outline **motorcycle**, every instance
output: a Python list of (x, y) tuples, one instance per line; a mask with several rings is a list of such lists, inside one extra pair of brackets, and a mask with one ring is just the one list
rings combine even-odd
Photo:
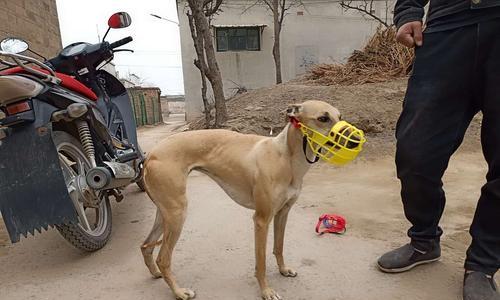
[(112, 225), (112, 218), (110, 201), (114, 198), (119, 203), (123, 198), (122, 189), (135, 182), (144, 190), (142, 179), (142, 166), (144, 155), (139, 146), (133, 109), (127, 92), (121, 81), (101, 68), (113, 60), (115, 52), (132, 50), (118, 48), (132, 41), (131, 36), (112, 43), (104, 41), (110, 29), (126, 28), (132, 23), (128, 13), (121, 12), (110, 16), (107, 33), (99, 44), (75, 43), (64, 48), (57, 57), (42, 62), (34, 58), (19, 54), (31, 49), (25, 41), (13, 38), (4, 39), (0, 44), (0, 78), (0, 210), (12, 243), (18, 242), (20, 238), (55, 226), (62, 236), (74, 246), (85, 251), (95, 251), (102, 248), (109, 241)]

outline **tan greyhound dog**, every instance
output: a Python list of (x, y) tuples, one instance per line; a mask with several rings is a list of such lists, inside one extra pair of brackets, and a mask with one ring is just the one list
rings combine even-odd
[[(141, 248), (145, 263), (154, 277), (163, 277), (178, 299), (187, 300), (195, 297), (195, 292), (178, 286), (171, 270), (172, 253), (180, 235), (186, 216), (187, 201), (186, 196), (186, 182), (189, 173), (194, 170), (204, 173), (217, 182), (234, 201), (247, 208), (255, 210), (254, 218), (255, 234), (256, 275), (264, 300), (278, 300), (282, 298), (270, 287), (266, 279), (266, 245), (270, 223), (274, 219), (274, 252), (281, 275), (288, 277), (296, 277), (298, 272), (286, 266), (283, 255), (284, 236), (288, 213), (300, 194), (303, 178), (311, 164), (305, 159), (316, 156), (303, 143), (303, 134), (298, 127), (289, 123), (277, 137), (268, 137), (249, 135), (223, 130), (208, 130), (179, 133), (162, 141), (150, 152), (145, 164), (144, 175), (147, 193), (158, 208), (155, 222), (152, 230)], [(333, 125), (341, 119), (339, 111), (327, 103), (319, 101), (307, 101), (302, 104), (290, 106), (287, 110), (289, 120), (297, 121), (327, 135)], [(161, 248), (155, 265), (153, 257), (154, 246), (161, 244)], [(162, 241), (155, 242), (163, 235)]]

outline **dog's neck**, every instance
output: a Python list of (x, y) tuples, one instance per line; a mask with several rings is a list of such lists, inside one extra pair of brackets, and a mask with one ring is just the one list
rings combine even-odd
[(303, 177), (307, 172), (311, 166), (311, 164), (307, 162), (305, 154), (303, 148), (303, 135), (301, 131), (297, 128), (288, 123), (281, 133), (275, 137), (276, 142), (279, 143), (290, 157), (291, 161), (292, 170), (294, 175), (294, 179), (297, 179), (301, 181)]

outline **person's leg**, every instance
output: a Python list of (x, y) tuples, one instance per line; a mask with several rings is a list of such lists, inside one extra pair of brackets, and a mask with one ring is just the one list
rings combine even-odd
[[(406, 271), (419, 264), (436, 260), (440, 256), (439, 239), (442, 232), (438, 225), (445, 206), (445, 198), (441, 179), (448, 164), (450, 157), (460, 144), (471, 120), (477, 111), (474, 99), (474, 81), (476, 46), (476, 26), (470, 26), (453, 30), (429, 34), (425, 34), (423, 46), (416, 50), (416, 59), (413, 73), (410, 79), (402, 113), (398, 122), (396, 133), (397, 141), (396, 161), (398, 177), (401, 181), (401, 194), (404, 206), (405, 215), (412, 225), (408, 233), (412, 241), (411, 244), (386, 254), (379, 261), (379, 266), (383, 271), (394, 272)], [(433, 252), (429, 257), (424, 256), (429, 252)], [(414, 253), (415, 248), (418, 253)]]
[(484, 95), (481, 107), (483, 118), (481, 139), (485, 158), (488, 163), (487, 183), (483, 186), (470, 232), (473, 238), (472, 244), (468, 250), (465, 268), (471, 271), (479, 271), (488, 275), (494, 275), (500, 267), (500, 30), (500, 19), (480, 24), (479, 37), (484, 60), (481, 61), (484, 81)]

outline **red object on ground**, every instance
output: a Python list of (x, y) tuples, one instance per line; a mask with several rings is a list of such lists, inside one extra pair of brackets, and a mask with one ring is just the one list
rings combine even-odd
[[(56, 72), (56, 77), (61, 79), (61, 86), (80, 94), (94, 101), (98, 99), (97, 95), (89, 88), (77, 80), (70, 76), (65, 74)], [(0, 72), (0, 75), (30, 74), (20, 67), (15, 67), (13, 68), (7, 69)], [(50, 74), (48, 71), (40, 68), (33, 68), (45, 74)]]
[[(324, 234), (325, 233), (344, 234), (346, 231), (346, 220), (343, 216), (332, 214), (323, 214), (319, 219), (319, 220), (316, 226), (316, 232), (320, 235)], [(324, 228), (324, 230), (320, 232), (320, 228), (322, 224)]]

